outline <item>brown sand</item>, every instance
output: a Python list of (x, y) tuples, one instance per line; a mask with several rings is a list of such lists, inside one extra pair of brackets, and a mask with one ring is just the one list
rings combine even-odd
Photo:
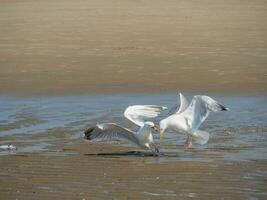
[[(0, 157), (1, 167), (0, 186), (0, 191), (1, 199), (93, 199), (204, 199), (264, 199), (266, 188), (266, 177), (262, 174), (266, 168), (266, 161), (262, 160), (258, 161), (243, 162), (233, 161), (217, 161), (216, 163), (193, 161), (165, 161), (161, 158), (125, 156), (126, 157), (105, 157), (88, 155), (88, 153), (105, 152), (118, 152), (123, 151), (122, 147), (115, 148), (115, 147), (84, 144), (77, 146), (65, 149), (66, 154), (62, 151), (49, 152), (34, 154), (22, 154), (11, 156), (4, 156)], [(124, 149), (125, 152), (130, 149)]]
[(182, 90), (190, 90), (220, 92), (247, 92), (266, 93), (267, 89), (267, 5), (266, 1), (240, 1), (236, 0), (216, 1), (211, 0), (197, 1), (186, 0), (178, 1), (165, 1), (97, 0), (87, 1), (73, 0), (1, 0), (0, 5), (0, 93), (59, 93), (124, 92), (148, 92)]

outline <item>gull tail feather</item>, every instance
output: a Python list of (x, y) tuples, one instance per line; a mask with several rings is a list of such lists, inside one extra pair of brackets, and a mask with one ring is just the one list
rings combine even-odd
[(209, 139), (210, 135), (209, 133), (204, 131), (198, 130), (194, 132), (193, 137), (194, 141), (198, 144), (203, 145), (207, 143)]

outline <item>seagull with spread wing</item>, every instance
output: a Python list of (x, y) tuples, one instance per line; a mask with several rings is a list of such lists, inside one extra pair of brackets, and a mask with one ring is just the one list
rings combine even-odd
[(133, 105), (135, 106), (130, 106), (125, 110), (124, 115), (127, 119), (131, 121), (139, 127), (139, 131), (135, 132), (129, 129), (122, 127), (115, 123), (106, 123), (96, 124), (96, 126), (90, 128), (85, 131), (85, 138), (89, 140), (98, 139), (110, 140), (114, 138), (126, 140), (144, 149), (148, 149), (152, 151), (155, 155), (159, 155), (159, 151), (154, 142), (152, 134), (152, 129), (156, 129), (155, 124), (149, 120), (158, 116), (162, 111), (167, 109), (166, 107), (155, 105)]
[(200, 126), (205, 120), (211, 112), (227, 111), (227, 108), (208, 96), (198, 95), (194, 96), (190, 104), (188, 102), (186, 98), (179, 92), (180, 100), (180, 106), (179, 110), (175, 113), (160, 121), (160, 139), (163, 139), (164, 131), (168, 129), (180, 133), (184, 133), (189, 136), (186, 141), (185, 146), (189, 148), (192, 146), (192, 140), (194, 139), (197, 143), (202, 145), (207, 143), (209, 139), (209, 133), (201, 130), (198, 130)]

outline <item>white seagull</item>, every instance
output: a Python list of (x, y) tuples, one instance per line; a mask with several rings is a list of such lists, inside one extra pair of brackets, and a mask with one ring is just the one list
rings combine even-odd
[(155, 124), (152, 122), (146, 120), (157, 117), (162, 111), (167, 109), (166, 107), (155, 105), (133, 105), (135, 106), (130, 106), (124, 111), (124, 116), (138, 126), (139, 126), (139, 131), (135, 132), (129, 129), (122, 127), (117, 124), (113, 123), (106, 123), (96, 124), (96, 126), (90, 128), (85, 131), (85, 138), (89, 140), (97, 139), (101, 139), (110, 140), (114, 138), (127, 140), (128, 141), (144, 149), (148, 149), (152, 151), (155, 155), (159, 155), (159, 151), (154, 142), (152, 134), (152, 129), (156, 129)]
[(190, 104), (188, 102), (186, 98), (179, 92), (180, 100), (180, 106), (179, 110), (175, 113), (160, 121), (160, 139), (163, 139), (164, 131), (168, 129), (178, 133), (184, 133), (188, 135), (188, 137), (186, 141), (185, 146), (189, 148), (192, 146), (192, 140), (193, 138), (197, 143), (203, 145), (207, 143), (209, 139), (209, 133), (204, 131), (198, 130), (200, 126), (205, 120), (211, 112), (226, 111), (229, 109), (217, 102), (213, 99), (207, 96), (198, 95), (194, 96)]

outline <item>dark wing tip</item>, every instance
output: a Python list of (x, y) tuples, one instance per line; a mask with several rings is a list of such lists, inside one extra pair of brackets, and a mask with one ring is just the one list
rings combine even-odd
[(230, 110), (226, 107), (220, 104), (220, 107), (222, 111), (227, 111)]
[(95, 127), (91, 127), (89, 128), (84, 131), (85, 139), (90, 140), (94, 139), (92, 137), (92, 132), (94, 131)]

